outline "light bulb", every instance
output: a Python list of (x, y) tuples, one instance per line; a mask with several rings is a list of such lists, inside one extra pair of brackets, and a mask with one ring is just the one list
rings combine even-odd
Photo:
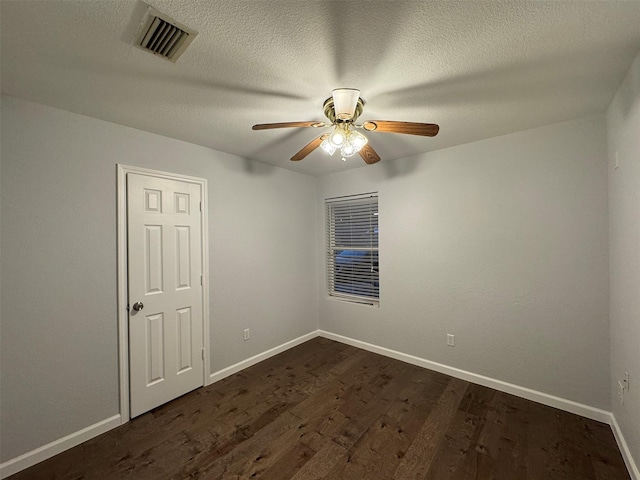
[(330, 144), (335, 148), (341, 148), (344, 143), (346, 139), (346, 137), (344, 133), (337, 127), (334, 131), (329, 137), (328, 139)]
[(332, 156), (336, 149), (336, 148), (332, 146), (328, 139), (328, 138), (321, 143), (320, 147)]

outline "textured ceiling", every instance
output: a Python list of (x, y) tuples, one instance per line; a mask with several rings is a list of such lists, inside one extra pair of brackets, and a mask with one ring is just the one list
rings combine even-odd
[(367, 103), (360, 120), (381, 119), (438, 123), (442, 129), (435, 139), (387, 133), (369, 133), (370, 143), (385, 161), (550, 123), (605, 110), (640, 47), (640, 1), (540, 1), (470, 2), (384, 1), (150, 0), (150, 5), (200, 33), (175, 65), (130, 45), (146, 6), (141, 2), (123, 0), (43, 1), (0, 1), (1, 34), (1, 85), (4, 93), (317, 176), (364, 165), (358, 156), (345, 162), (318, 149), (300, 163), (287, 160), (319, 132), (314, 129), (251, 130), (252, 124), (286, 121), (324, 120), (321, 106), (334, 87), (358, 87)]

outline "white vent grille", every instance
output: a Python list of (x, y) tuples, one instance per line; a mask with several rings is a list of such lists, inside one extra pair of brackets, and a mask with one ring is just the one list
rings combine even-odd
[(176, 21), (150, 7), (149, 8), (135, 38), (134, 45), (148, 52), (174, 62), (179, 58), (197, 34), (197, 32), (188, 28)]

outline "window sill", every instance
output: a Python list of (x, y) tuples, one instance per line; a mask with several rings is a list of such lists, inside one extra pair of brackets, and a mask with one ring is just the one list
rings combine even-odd
[(369, 307), (379, 308), (379, 300), (363, 299), (344, 296), (332, 295), (327, 295), (326, 299), (339, 302), (352, 304), (364, 306)]

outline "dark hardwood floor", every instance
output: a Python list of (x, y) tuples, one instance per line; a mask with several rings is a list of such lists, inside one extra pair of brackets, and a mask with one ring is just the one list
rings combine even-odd
[(596, 479), (621, 480), (630, 478), (608, 425), (322, 338), (317, 338), (210, 386), (199, 389), (103, 435), (10, 477), (14, 480), (59, 479), (269, 479), (420, 479), (587, 480)]

